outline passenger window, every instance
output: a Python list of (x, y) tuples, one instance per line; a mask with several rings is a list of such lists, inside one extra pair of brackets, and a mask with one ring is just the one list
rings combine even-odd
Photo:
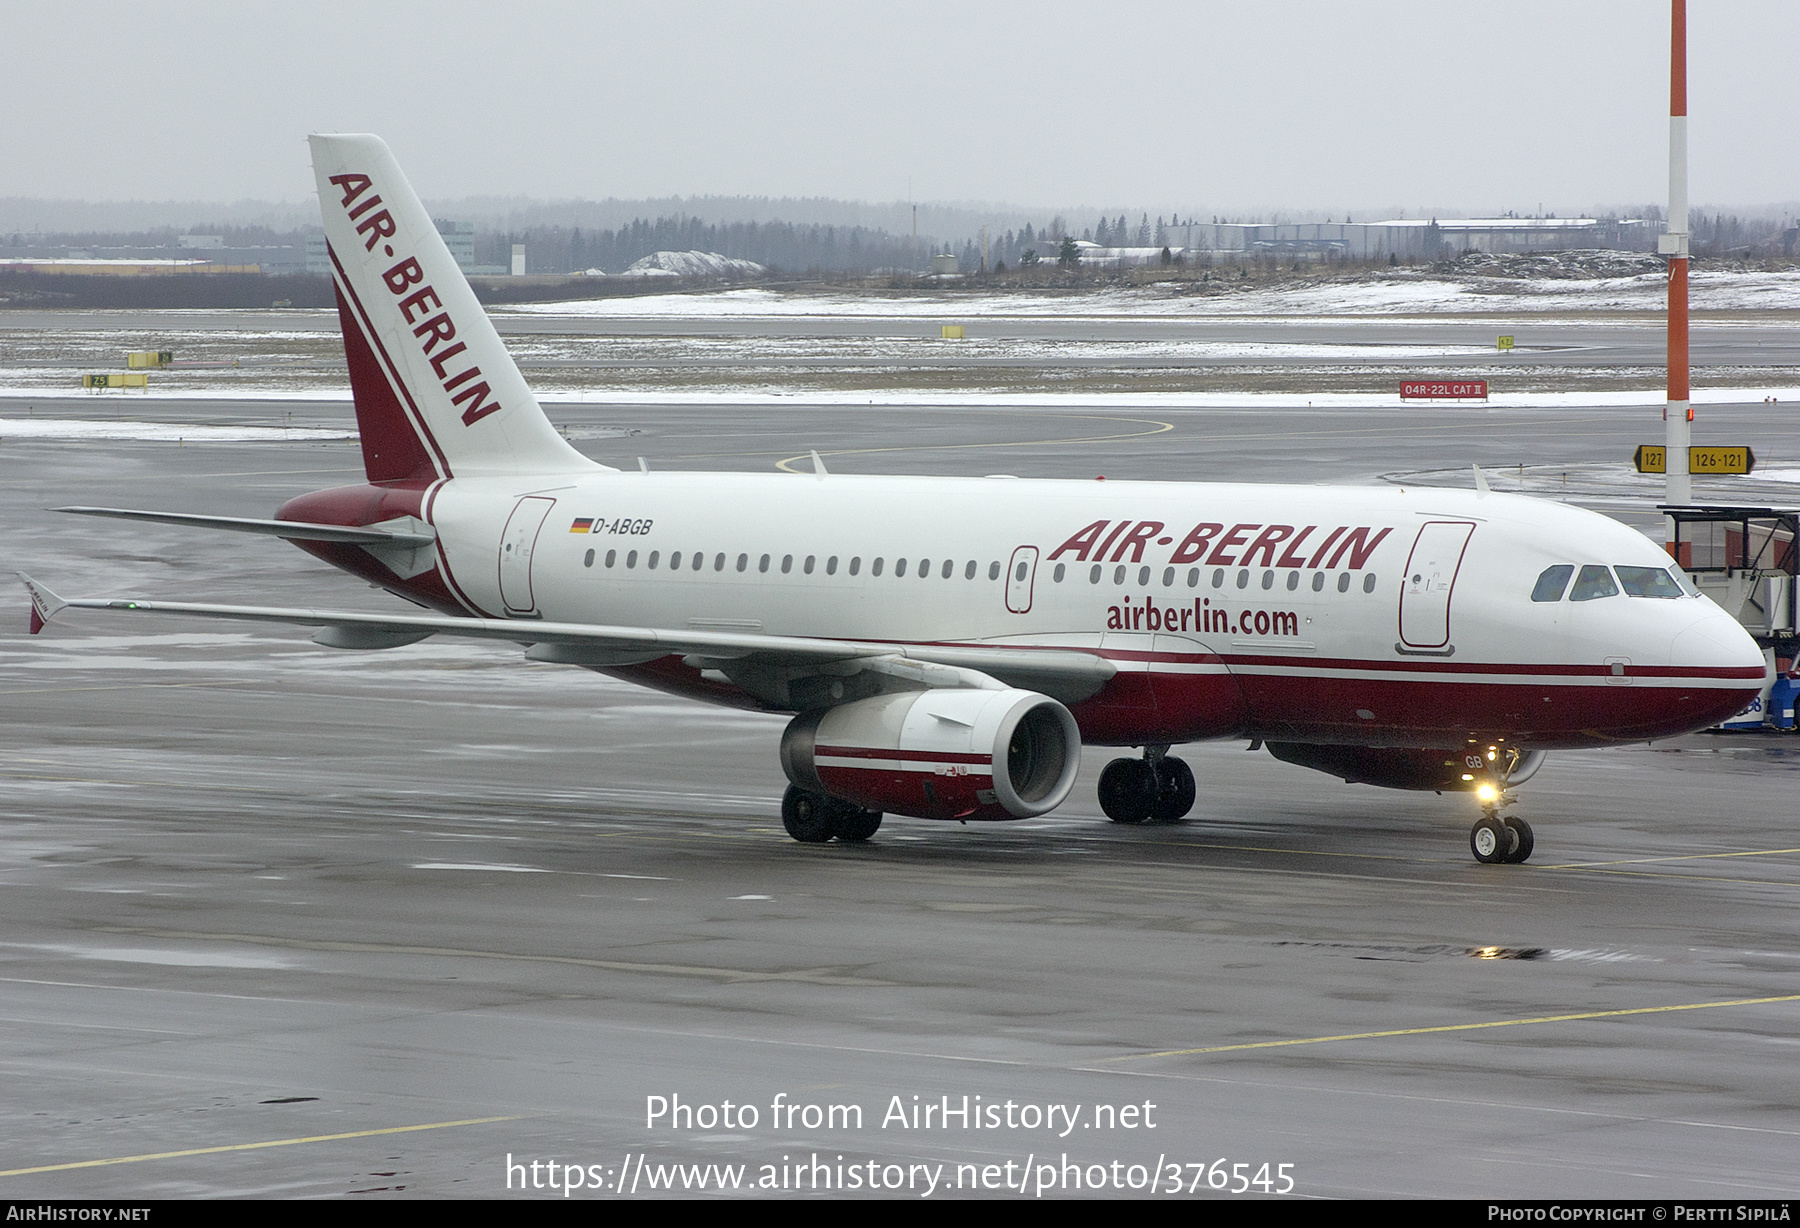
[(1225, 574), (1224, 569), (1220, 568), (1214, 570), (1211, 583), (1214, 589), (1222, 588), (1224, 581)]
[(748, 559), (748, 555), (741, 552), (737, 559), (736, 566), (736, 570), (741, 573), (747, 569)]
[(1190, 568), (1188, 572), (1187, 581), (1187, 586), (1193, 588), (1198, 586), (1200, 576), (1200, 572), (1198, 568)]
[(942, 563), (941, 570), (941, 578), (946, 580), (952, 577), (955, 565), (953, 560), (947, 559)]
[(853, 556), (849, 565), (849, 575), (856, 576), (860, 570), (860, 556)]
[(1300, 575), (1298, 571), (1293, 571), (1288, 574), (1286, 586), (1289, 591), (1293, 591), (1297, 589), (1299, 584)]
[(1270, 590), (1273, 586), (1275, 574), (1273, 570), (1266, 570), (1263, 575), (1261, 581), (1261, 587), (1265, 590)]
[(1531, 594), (1531, 601), (1539, 603), (1560, 602), (1574, 571), (1573, 565), (1552, 565), (1541, 573)]
[(896, 560), (894, 571), (896, 578), (904, 577), (907, 573), (908, 560), (903, 557)]
[(1376, 587), (1377, 579), (1375, 573), (1370, 573), (1365, 576), (1363, 584), (1363, 591), (1366, 593), (1373, 593)]
[(826, 568), (826, 575), (835, 575), (838, 564), (838, 556), (831, 556), (827, 559)]
[(614, 567), (617, 555), (615, 550), (608, 550), (604, 559), (604, 566), (609, 569)]
[(1162, 581), (1164, 587), (1172, 587), (1175, 577), (1175, 570), (1172, 566), (1164, 569)]
[(584, 566), (592, 568), (595, 558), (595, 551), (591, 548), (586, 551), (584, 558)]
[(1338, 592), (1343, 593), (1349, 591), (1350, 581), (1350, 573), (1346, 572), (1340, 574), (1337, 586)]
[(1570, 597), (1572, 601), (1580, 602), (1617, 595), (1618, 590), (1608, 569), (1599, 565), (1583, 565), (1577, 577)]
[(1247, 569), (1239, 570), (1237, 578), (1236, 585), (1240, 590), (1247, 588), (1249, 581), (1250, 573)]
[(1137, 584), (1141, 587), (1148, 587), (1150, 580), (1151, 567), (1145, 566), (1139, 569)]
[[(692, 562), (692, 570), (697, 572), (701, 570), (705, 561), (703, 552), (696, 551), (693, 555)], [(719, 560), (721, 565), (723, 561), (722, 555)]]
[(1122, 585), (1125, 581), (1127, 568), (1121, 564), (1115, 568), (1113, 583), (1116, 585)]
[(1063, 582), (1065, 576), (1066, 568), (1064, 564), (1059, 563), (1054, 567), (1053, 578), (1054, 582), (1059, 583)]
[(769, 569), (771, 561), (771, 556), (767, 554), (763, 554), (760, 558), (759, 563), (759, 573), (766, 573)]
[(657, 567), (660, 554), (660, 551), (652, 551), (649, 555), (647, 561), (647, 568), (653, 570)]
[(1090, 583), (1096, 585), (1100, 583), (1102, 576), (1102, 565), (1096, 564), (1090, 568)]
[(815, 566), (815, 556), (807, 556), (803, 565), (803, 573), (809, 575), (813, 574)]
[(780, 568), (782, 574), (790, 574), (793, 566), (793, 555), (784, 555)]
[(990, 563), (989, 572), (989, 576), (990, 580), (998, 580), (1000, 573), (1000, 564), (996, 561)]
[(1324, 587), (1326, 577), (1324, 572), (1316, 572), (1313, 578), (1312, 586), (1313, 592), (1321, 592)]
[(884, 562), (880, 556), (872, 561), (871, 570), (872, 577), (878, 577), (882, 575)]
[(634, 550), (627, 553), (625, 565), (629, 569), (634, 569), (636, 565), (638, 557), (638, 552)]
[(681, 564), (682, 552), (671, 552), (668, 565), (670, 570), (679, 570)]
[(972, 580), (975, 576), (977, 568), (977, 564), (975, 560), (969, 560), (965, 568), (965, 580)]
[(1683, 591), (1666, 570), (1651, 567), (1617, 566), (1615, 570), (1621, 585), (1628, 596), (1670, 599), (1681, 597)]

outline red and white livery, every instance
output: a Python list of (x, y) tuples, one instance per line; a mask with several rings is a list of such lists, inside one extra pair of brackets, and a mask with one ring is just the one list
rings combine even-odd
[(322, 645), (377, 650), (443, 634), (520, 642), (531, 659), (581, 666), (701, 700), (796, 714), (778, 749), (790, 781), (783, 818), (798, 840), (866, 840), (884, 812), (934, 819), (1000, 819), (1041, 815), (1067, 798), (1083, 743), (1143, 748), (1143, 757), (1115, 759), (1100, 779), (1101, 806), (1115, 821), (1176, 820), (1194, 803), (1193, 774), (1168, 748), (1200, 739), (1253, 739), (1284, 760), (1381, 786), (1479, 791), (1484, 805), (1470, 842), (1481, 861), (1521, 861), (1532, 851), (1530, 826), (1503, 811), (1546, 750), (1649, 740), (1707, 727), (1742, 709), (1764, 684), (1765, 662), (1752, 640), (1639, 533), (1595, 513), (1521, 497), (1477, 491), (910, 477), (811, 475), (620, 471), (585, 458), (552, 428), (386, 146), (374, 136), (310, 138), (365, 461), (365, 483), (297, 497), (266, 521), (89, 507), (64, 510), (274, 535), (432, 611), (385, 615), (112, 598), (64, 601), (32, 581), (33, 631), (68, 606), (276, 621), (316, 627)]

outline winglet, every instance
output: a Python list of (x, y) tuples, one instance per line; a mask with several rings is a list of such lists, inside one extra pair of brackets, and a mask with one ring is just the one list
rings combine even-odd
[(1485, 474), (1481, 470), (1478, 464), (1472, 465), (1475, 485), (1478, 497), (1484, 496), (1490, 492), (1490, 487)]
[(813, 449), (810, 453), (815, 476), (821, 477), (826, 476), (828, 472), (824, 463), (817, 450)]
[(22, 572), (17, 574), (29, 593), (31, 600), (30, 634), (37, 635), (50, 620), (68, 604), (49, 589)]

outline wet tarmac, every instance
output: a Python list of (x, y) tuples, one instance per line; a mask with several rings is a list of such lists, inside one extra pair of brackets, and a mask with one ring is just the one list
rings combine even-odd
[[(1090, 751), (1071, 802), (1044, 820), (981, 827), (890, 819), (868, 846), (799, 846), (779, 829), (778, 718), (704, 708), (496, 647), (427, 643), (378, 653), (334, 653), (284, 629), (73, 616), (27, 638), (22, 591), (1, 645), (6, 794), (0, 876), (0, 1191), (13, 1198), (234, 1196), (544, 1196), (577, 1165), (580, 1198), (737, 1184), (737, 1196), (830, 1192), (916, 1196), (1169, 1193), (1355, 1196), (1787, 1198), (1800, 1188), (1800, 847), (1792, 829), (1800, 740), (1697, 735), (1658, 746), (1555, 754), (1523, 793), (1538, 845), (1527, 866), (1479, 866), (1469, 856), (1469, 801), (1348, 786), (1231, 743), (1187, 747), (1200, 798), (1186, 823), (1121, 829), (1100, 817), (1092, 787), (1109, 754)], [(839, 471), (1369, 481), (1390, 470), (1611, 460), (1659, 426), (1654, 409), (1381, 413), (743, 408), (712, 406), (558, 407), (580, 446), (611, 463), (762, 470), (818, 447)], [(9, 560), (64, 592), (387, 609), (392, 601), (281, 543), (46, 514), (66, 502), (262, 515), (291, 494), (361, 478), (354, 445), (338, 441), (182, 443), (68, 439), (0, 442), (0, 510)], [(342, 404), (138, 401), (133, 416), (342, 425)], [(1774, 406), (1730, 409), (1753, 442), (1785, 429)]]

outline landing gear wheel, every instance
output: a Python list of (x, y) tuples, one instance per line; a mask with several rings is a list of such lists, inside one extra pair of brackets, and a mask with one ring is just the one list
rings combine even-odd
[(1158, 796), (1158, 784), (1156, 772), (1145, 760), (1121, 758), (1110, 762), (1103, 771), (1098, 786), (1098, 799), (1103, 811), (1112, 822), (1123, 824), (1140, 824), (1150, 817)]
[(794, 840), (804, 843), (825, 843), (836, 834), (837, 822), (835, 799), (790, 785), (783, 796), (782, 817), (785, 830)]
[(1485, 816), (1473, 825), (1470, 836), (1471, 851), (1478, 862), (1485, 864), (1506, 863), (1510, 858), (1518, 835), (1498, 819), (1492, 816)]
[(881, 813), (861, 809), (844, 803), (844, 810), (836, 817), (835, 834), (839, 842), (858, 843), (866, 841), (875, 834), (884, 819)]
[(1191, 810), (1196, 798), (1196, 786), (1192, 770), (1184, 760), (1165, 756), (1154, 763), (1153, 768), (1157, 784), (1157, 795), (1151, 810), (1151, 818), (1158, 822), (1173, 822), (1182, 818)]
[(1509, 854), (1505, 860), (1510, 864), (1524, 863), (1534, 850), (1534, 838), (1532, 830), (1526, 821), (1515, 816), (1508, 816), (1501, 821), (1514, 834), (1514, 840)]

